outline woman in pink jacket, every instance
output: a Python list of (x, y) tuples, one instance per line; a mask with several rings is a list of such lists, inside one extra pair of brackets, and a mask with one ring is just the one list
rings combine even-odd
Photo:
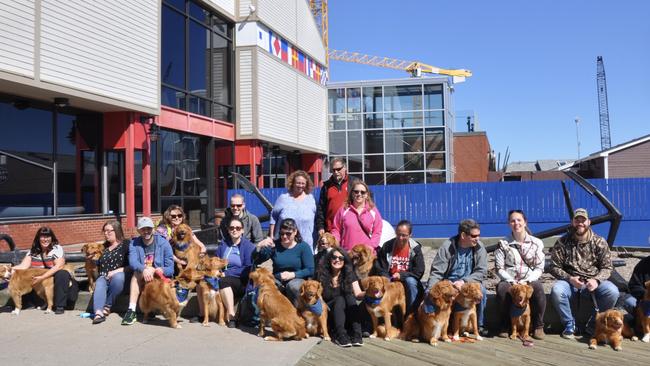
[(373, 201), (371, 193), (365, 182), (358, 180), (352, 183), (352, 190), (349, 191), (347, 202), (339, 209), (334, 218), (331, 232), (345, 250), (349, 250), (354, 246), (358, 244), (363, 244), (374, 250), (378, 247), (382, 231), (382, 218)]

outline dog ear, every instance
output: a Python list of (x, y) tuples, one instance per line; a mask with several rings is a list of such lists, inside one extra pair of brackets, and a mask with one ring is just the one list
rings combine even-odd
[(526, 287), (526, 296), (528, 300), (530, 300), (532, 296), (534, 291), (533, 287), (527, 284)]
[(81, 252), (85, 254), (86, 252), (87, 254), (88, 244), (84, 244), (81, 249)]
[(305, 293), (306, 283), (307, 282), (303, 282), (301, 286), (300, 287), (300, 297), (303, 297)]
[(508, 293), (509, 293), (511, 297), (514, 297), (516, 288), (515, 285), (511, 285), (510, 289), (509, 287)]
[(369, 277), (365, 277), (367, 278), (362, 279), (359, 283), (361, 287), (361, 288), (364, 292), (368, 287)]
[(384, 293), (387, 290), (390, 284), (390, 282), (388, 278), (383, 276), (381, 276), (382, 283), (384, 288)]
[(322, 297), (323, 288), (321, 283), (319, 282), (317, 282), (317, 293), (319, 298)]
[(650, 280), (649, 280), (645, 282), (644, 285), (647, 289), (650, 285)]

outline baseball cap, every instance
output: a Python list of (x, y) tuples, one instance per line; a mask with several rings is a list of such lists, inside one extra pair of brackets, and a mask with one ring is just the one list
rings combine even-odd
[(153, 228), (154, 226), (152, 219), (148, 217), (141, 217), (138, 221), (137, 225), (137, 229), (148, 228)]
[(580, 216), (586, 218), (584, 219), (589, 219), (587, 210), (583, 208), (579, 208), (574, 211), (574, 218)]

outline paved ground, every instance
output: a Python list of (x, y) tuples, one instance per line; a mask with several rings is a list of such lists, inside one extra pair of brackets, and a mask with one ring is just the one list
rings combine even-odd
[(237, 329), (230, 329), (214, 324), (207, 328), (195, 323), (191, 324), (186, 321), (182, 323), (183, 329), (170, 329), (162, 319), (150, 324), (137, 323), (131, 326), (120, 326), (121, 318), (113, 313), (103, 324), (92, 325), (90, 320), (78, 317), (79, 311), (69, 311), (62, 315), (44, 314), (41, 310), (31, 309), (24, 311), (17, 317), (8, 313), (0, 313), (0, 365), (135, 365), (272, 365), (295, 365), (307, 351), (321, 339), (314, 338), (302, 341), (276, 342), (266, 342), (256, 336)]

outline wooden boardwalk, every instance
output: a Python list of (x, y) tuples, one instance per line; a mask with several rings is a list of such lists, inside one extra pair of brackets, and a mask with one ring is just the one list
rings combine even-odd
[(299, 361), (298, 365), (303, 366), (343, 365), (350, 366), (388, 365), (395, 366), (438, 365), (549, 365), (598, 365), (619, 366), (650, 365), (650, 344), (637, 341), (624, 340), (622, 352), (618, 352), (607, 346), (599, 346), (597, 350), (590, 350), (580, 337), (575, 340), (566, 340), (555, 334), (550, 334), (542, 341), (534, 341), (534, 347), (523, 347), (521, 342), (498, 338), (487, 338), (480, 342), (472, 343), (439, 343), (437, 347), (433, 347), (428, 344), (407, 342), (399, 340), (386, 341), (377, 339), (364, 339), (364, 347), (342, 348), (330, 342), (322, 341), (316, 345)]

